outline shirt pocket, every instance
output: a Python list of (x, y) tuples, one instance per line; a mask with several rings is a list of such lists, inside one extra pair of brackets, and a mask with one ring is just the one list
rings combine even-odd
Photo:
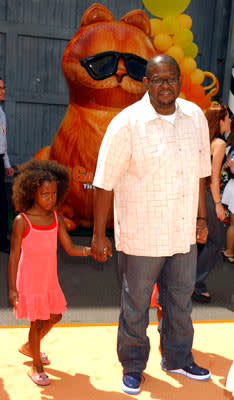
[(138, 136), (134, 138), (133, 142), (132, 163), (134, 169), (138, 178), (146, 178), (159, 172), (165, 158), (167, 149), (167, 144), (165, 138), (160, 130), (155, 127), (149, 126), (143, 128)]
[(145, 147), (147, 146), (142, 146), (142, 148), (138, 150), (133, 153), (133, 157), (132, 159), (135, 166), (136, 175), (140, 178), (146, 178), (156, 173), (160, 170), (161, 164), (162, 156), (165, 151), (166, 150), (164, 145), (160, 144), (158, 145), (150, 146), (150, 148)]

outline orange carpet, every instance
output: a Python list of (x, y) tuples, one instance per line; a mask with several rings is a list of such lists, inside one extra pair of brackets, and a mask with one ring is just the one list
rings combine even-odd
[(167, 400), (222, 400), (233, 399), (232, 395), (225, 390), (225, 382), (228, 371), (234, 358), (234, 323), (230, 322), (194, 323), (195, 333), (193, 353), (197, 363), (210, 369), (213, 377), (207, 382), (197, 382), (176, 374), (167, 374), (160, 369), (159, 338), (156, 325), (150, 325), (148, 331), (151, 344), (150, 358), (144, 375), (145, 381), (142, 385), (142, 390), (139, 395), (131, 396), (123, 393), (120, 388), (122, 372), (116, 353), (116, 342), (117, 326), (88, 326), (57, 327), (52, 330), (44, 341), (42, 350), (47, 352), (52, 364), (45, 368), (51, 379), (51, 385), (43, 388), (35, 385), (26, 374), (31, 362), (29, 358), (24, 356), (17, 351), (18, 347), (27, 339), (28, 328), (0, 328), (0, 339), (1, 358), (0, 367), (0, 400), (120, 400), (133, 399), (146, 400), (150, 399)]

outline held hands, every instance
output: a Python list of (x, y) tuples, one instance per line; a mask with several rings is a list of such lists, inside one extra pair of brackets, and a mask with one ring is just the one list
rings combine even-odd
[(9, 298), (10, 302), (13, 306), (14, 307), (16, 308), (18, 304), (18, 292), (15, 290), (10, 289), (9, 294)]
[(96, 237), (96, 235), (93, 235), (93, 238), (91, 244), (91, 250), (92, 254), (91, 254), (93, 258), (100, 262), (102, 262), (106, 261), (108, 256), (112, 257), (112, 245), (109, 239), (105, 237), (99, 238)]
[(83, 252), (82, 256), (88, 256), (92, 255), (91, 248), (89, 247), (85, 247), (87, 246), (83, 247)]
[(197, 221), (196, 230), (196, 235), (197, 243), (203, 244), (206, 243), (208, 234), (208, 230), (206, 220), (204, 219), (199, 219), (198, 217)]

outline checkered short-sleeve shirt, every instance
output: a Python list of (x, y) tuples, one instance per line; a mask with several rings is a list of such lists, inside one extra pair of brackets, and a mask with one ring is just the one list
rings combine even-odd
[(100, 148), (95, 176), (93, 185), (108, 191), (114, 190), (114, 216), (116, 249), (128, 254), (143, 256), (170, 256), (177, 253), (185, 253), (190, 250), (190, 246), (196, 242), (196, 218), (198, 206), (199, 178), (209, 176), (211, 172), (209, 134), (207, 120), (199, 107), (192, 103), (180, 98), (176, 100), (176, 116), (173, 124), (157, 114), (150, 102), (148, 92), (144, 97), (118, 114), (110, 123)]

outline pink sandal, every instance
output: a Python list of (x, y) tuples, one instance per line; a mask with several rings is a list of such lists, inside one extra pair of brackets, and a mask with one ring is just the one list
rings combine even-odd
[(42, 386), (46, 386), (50, 384), (51, 382), (48, 376), (48, 375), (45, 374), (45, 372), (38, 373), (32, 374), (29, 372), (28, 371), (28, 375), (32, 380), (35, 384)]
[[(40, 353), (41, 363), (44, 365), (49, 365), (51, 363), (46, 354), (47, 353), (42, 352)], [(20, 353), (28, 357), (32, 358), (32, 355), (23, 349), (23, 347), (20, 347), (18, 350)]]
[(41, 361), (43, 365), (49, 365), (51, 363), (46, 354), (47, 353), (41, 352), (40, 355)]

